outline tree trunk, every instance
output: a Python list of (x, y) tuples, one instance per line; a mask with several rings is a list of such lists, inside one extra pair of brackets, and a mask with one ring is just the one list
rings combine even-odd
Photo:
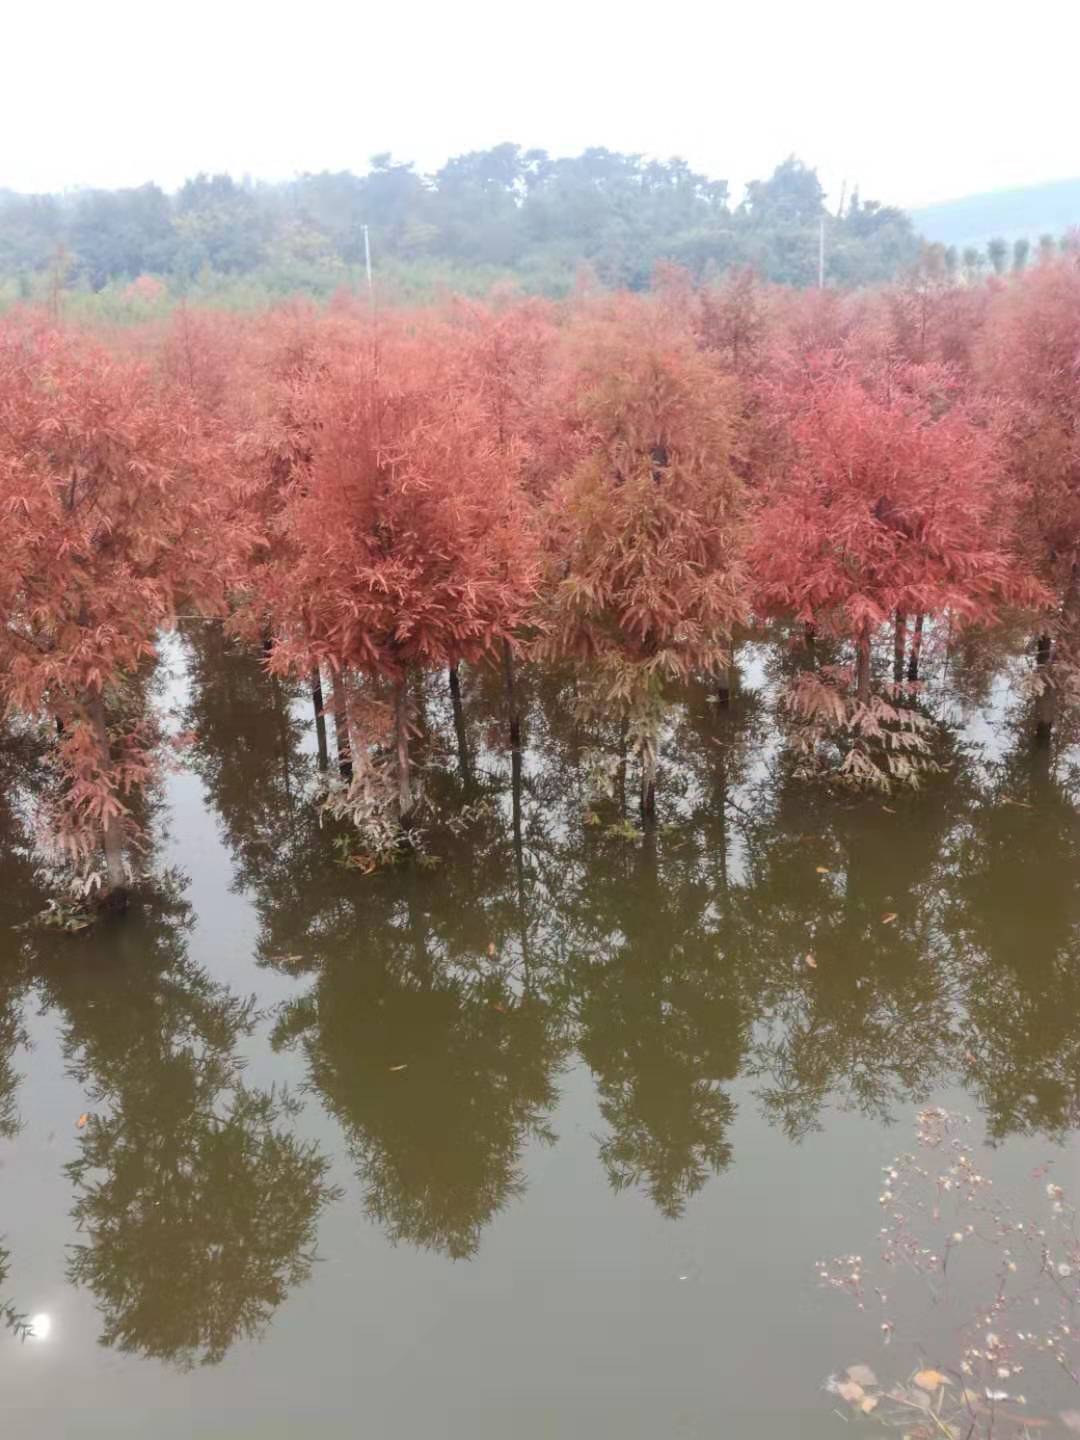
[(641, 756), (640, 809), (643, 820), (648, 827), (654, 822), (656, 811), (656, 790), (657, 756), (655, 739), (652, 735), (643, 740)]
[(337, 755), (340, 775), (347, 780), (351, 780), (353, 772), (345, 687), (341, 669), (331, 667), (332, 685), (332, 695)]
[(289, 761), (288, 729), (286, 709), (283, 703), (279, 679), (276, 675), (272, 675), (271, 680), (274, 710), (277, 722), (278, 736), (281, 754), (285, 795), (290, 813), (292, 809), (291, 780)]
[(817, 633), (817, 626), (812, 622), (804, 622), (804, 645), (806, 650), (812, 654), (814, 652)]
[(319, 770), (324, 771), (328, 768), (329, 756), (321, 674), (318, 666), (311, 670), (310, 681), (317, 736), (318, 758)]
[(624, 713), (621, 720), (620, 733), (618, 779), (619, 811), (621, 820), (626, 818), (627, 794), (627, 767), (629, 724), (629, 717)]
[(413, 811), (414, 803), (411, 785), (411, 774), (409, 746), (407, 675), (403, 675), (394, 687), (394, 708), (398, 793), (398, 814), (400, 824), (405, 827)]
[(519, 936), (524, 976), (525, 994), (531, 993), (531, 959), (528, 932), (528, 920), (526, 906), (522, 818), (522, 754), (520, 750), (514, 750), (511, 757), (512, 769), (512, 809)]
[(870, 624), (868, 620), (863, 620), (857, 639), (856, 698), (860, 704), (869, 704), (871, 693), (871, 641)]
[(913, 683), (919, 680), (919, 669), (923, 634), (924, 616), (921, 612), (916, 615), (907, 674), (908, 681)]
[(716, 697), (718, 706), (722, 709), (729, 709), (732, 689), (732, 679), (734, 667), (734, 652), (729, 650), (727, 662), (721, 669), (717, 677)]
[(523, 843), (522, 820), (522, 757), (520, 749), (512, 752), (512, 817), (515, 860), (518, 877), (519, 891), (523, 883)]
[(520, 717), (518, 711), (514, 667), (513, 653), (509, 640), (504, 638), (502, 659), (504, 686), (508, 710), (509, 730), (512, 750), (521, 750), (521, 738)]
[(1049, 748), (1055, 716), (1056, 698), (1051, 664), (1052, 656), (1052, 637), (1048, 632), (1038, 637), (1036, 644), (1036, 662), (1041, 684), (1035, 703), (1035, 743), (1038, 748)]
[(902, 684), (904, 677), (904, 670), (906, 650), (907, 622), (907, 617), (905, 612), (897, 610), (895, 618), (893, 680), (898, 685)]
[(449, 666), (448, 674), (454, 725), (458, 751), (459, 767), (463, 783), (468, 787), (472, 785), (472, 777), (463, 709), (458, 665)]
[[(103, 823), (103, 844), (109, 889), (102, 898), (106, 909), (122, 911), (127, 908), (128, 893), (123, 851), (123, 833), (120, 818), (111, 814)], [(86, 709), (98, 750), (102, 770), (107, 773), (112, 769), (112, 758), (103, 699), (99, 693), (91, 692), (86, 701)]]

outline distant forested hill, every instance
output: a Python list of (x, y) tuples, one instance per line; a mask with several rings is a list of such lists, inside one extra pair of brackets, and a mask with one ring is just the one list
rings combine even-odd
[(1034, 241), (1044, 235), (1059, 237), (1071, 227), (1080, 225), (1080, 182), (1080, 178), (977, 194), (911, 211), (912, 224), (928, 241), (961, 247), (971, 246), (982, 247), (992, 238), (999, 237), (1009, 242), (1024, 238)]
[[(119, 294), (139, 277), (157, 277), (161, 291), (244, 300), (296, 292), (327, 294), (363, 273), (364, 229), (368, 226), (376, 270), (386, 285), (406, 294), (444, 285), (472, 291), (510, 277), (530, 290), (556, 295), (567, 291), (584, 265), (605, 285), (644, 288), (659, 261), (675, 261), (702, 279), (736, 265), (752, 265), (766, 278), (799, 286), (817, 282), (820, 226), (825, 225), (827, 280), (855, 285), (889, 279), (918, 255), (919, 242), (908, 216), (897, 208), (854, 197), (840, 219), (828, 213), (816, 172), (792, 156), (733, 205), (727, 182), (695, 172), (681, 159), (658, 161), (598, 148), (565, 159), (505, 144), (452, 158), (437, 172), (426, 175), (386, 154), (373, 157), (369, 171), (305, 174), (285, 183), (240, 182), (227, 175), (196, 175), (172, 196), (152, 184), (125, 190), (89, 190), (59, 195), (22, 195), (0, 191), (0, 298), (39, 298), (65, 290)], [(140, 296), (154, 289), (143, 279)]]

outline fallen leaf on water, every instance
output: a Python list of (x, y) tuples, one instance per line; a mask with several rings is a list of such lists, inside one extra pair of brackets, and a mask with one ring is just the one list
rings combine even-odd
[(831, 873), (829, 868), (821, 865), (816, 866), (816, 873), (821, 874), (827, 874)]
[(402, 1064), (396, 1065), (389, 1067), (390, 1072), (397, 1072), (402, 1071), (407, 1068), (407, 1063)]
[(88, 1112), (83, 1112), (78, 1118), (76, 1122), (76, 1127), (80, 1129), (84, 1128), (87, 1124), (90, 1117)]
[(887, 912), (881, 916), (882, 923), (887, 925), (895, 923), (898, 918), (897, 912)]
[(494, 957), (496, 954), (496, 945), (492, 942), (488, 944), (487, 953), (489, 957)]
[(866, 1396), (863, 1387), (856, 1382), (848, 1380), (837, 1382), (835, 1388), (838, 1395), (852, 1405), (860, 1405)]
[(865, 1395), (860, 1404), (860, 1408), (863, 1413), (870, 1413), (876, 1408), (879, 1402), (878, 1397), (870, 1395)]
[(882, 805), (881, 809), (887, 813), (896, 815), (897, 811), (893, 808), (886, 805)]
[(926, 1369), (916, 1373), (913, 1377), (913, 1383), (921, 1389), (929, 1393), (934, 1392), (949, 1382), (947, 1377), (935, 1369)]
[(856, 1364), (847, 1368), (846, 1374), (848, 1379), (864, 1386), (872, 1386), (877, 1385), (877, 1377), (871, 1368), (864, 1364)]
[(809, 968), (816, 969), (817, 967), (817, 962), (813, 954), (809, 953), (805, 957), (805, 963)]

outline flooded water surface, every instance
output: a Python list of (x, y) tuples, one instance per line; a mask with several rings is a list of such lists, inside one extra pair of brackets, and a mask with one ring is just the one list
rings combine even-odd
[(1050, 775), (1018, 734), (1001, 677), (960, 708), (946, 768), (913, 797), (852, 799), (793, 778), (772, 728), (766, 671), (748, 655), (744, 683), (724, 710), (703, 689), (674, 702), (661, 756), (658, 826), (638, 831), (630, 776), (609, 765), (607, 795), (593, 793), (598, 753), (619, 756), (619, 729), (579, 721), (569, 677), (525, 675), (527, 730), (520, 768), (510, 764), (496, 675), (463, 671), (465, 748), (459, 753), (444, 675), (416, 694), (426, 790), (436, 812), (426, 857), (372, 872), (310, 799), (318, 773), (309, 702), (206, 626), (165, 646), (172, 675), (161, 702), (192, 741), (153, 821), (159, 882), (126, 917), (74, 935), (22, 924), (42, 906), (18, 821), (19, 755), (5, 759), (0, 853), (0, 1297), (35, 1333), (0, 1332), (0, 1389), (6, 1433), (30, 1436), (466, 1437), (470, 1440), (835, 1436), (846, 1422), (824, 1382), (856, 1361), (895, 1377), (948, 1350), (930, 1311), (884, 1344), (875, 1296), (863, 1308), (817, 1283), (817, 1261), (876, 1252), (883, 1165), (911, 1145), (918, 1111), (939, 1104), (969, 1115), (975, 1152), (1004, 1186), (1050, 1161), (1062, 1186), (1075, 1179), (1080, 1099), (1080, 830), (1064, 761)]

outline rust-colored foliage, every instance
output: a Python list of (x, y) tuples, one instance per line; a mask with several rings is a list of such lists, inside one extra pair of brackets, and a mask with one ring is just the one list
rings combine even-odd
[(0, 690), (6, 707), (30, 717), (54, 717), (59, 733), (57, 752), (64, 779), (57, 820), (58, 839), (80, 861), (104, 841), (110, 888), (124, 887), (123, 850), (129, 793), (151, 778), (155, 764), (144, 715), (129, 702), (139, 670), (154, 654), (156, 634), (172, 621), (179, 592), (211, 608), (223, 599), (215, 583), (205, 497), (210, 488), (197, 413), (159, 385), (144, 366), (114, 356), (83, 339), (11, 325), (0, 334), (0, 505), (6, 560), (0, 572)]
[(759, 609), (767, 614), (790, 616), (839, 637), (860, 641), (860, 698), (867, 698), (869, 679), (867, 645), (876, 628), (897, 614), (948, 615), (957, 623), (992, 621), (1001, 602), (1024, 593), (1023, 578), (1009, 549), (1010, 492), (989, 418), (956, 397), (952, 375), (938, 367), (892, 366), (861, 368), (841, 350), (790, 363), (767, 382), (765, 393), (777, 426), (771, 478), (762, 498), (751, 556)]
[(740, 412), (738, 384), (695, 344), (693, 335), (647, 303), (627, 297), (599, 303), (568, 338), (558, 395), (572, 432), (574, 461), (558, 479), (553, 493), (547, 653), (573, 656), (599, 671), (609, 698), (630, 702), (641, 687), (725, 665), (732, 628), (745, 614), (742, 486), (735, 472)]
[[(750, 612), (803, 624), (852, 648), (856, 706), (809, 662), (800, 682), (829, 724), (876, 733), (911, 727), (893, 697), (871, 697), (872, 646), (891, 625), (894, 681), (917, 673), (924, 623), (991, 624), (1007, 604), (1035, 608), (1045, 693), (1062, 694), (1080, 645), (1080, 269), (1072, 252), (986, 285), (961, 280), (932, 248), (907, 280), (883, 293), (790, 292), (740, 270), (705, 288), (674, 266), (659, 267), (651, 296), (606, 295), (584, 282), (561, 306), (507, 294), (391, 312), (345, 295), (324, 309), (298, 302), (246, 317), (176, 307), (149, 290), (142, 323), (93, 336), (24, 314), (0, 328), (0, 502), (7, 553), (0, 577), (0, 693), (9, 712), (52, 726), (62, 779), (52, 823), (64, 847), (82, 862), (100, 847), (112, 886), (122, 886), (134, 794), (154, 777), (157, 740), (140, 700), (142, 678), (180, 602), (224, 615), (233, 635), (263, 647), (268, 666), (307, 680), (320, 716), (328, 677), (339, 761), (391, 843), (412, 812), (410, 677), (446, 666), (460, 720), (459, 662), (495, 661), (503, 670), (514, 750), (521, 745), (514, 656), (559, 657), (577, 666), (579, 699), (621, 715), (623, 738), (643, 759), (643, 806), (649, 810), (667, 686), (711, 676), (724, 697), (735, 632)], [(368, 740), (392, 741), (396, 795), (374, 783)]]

